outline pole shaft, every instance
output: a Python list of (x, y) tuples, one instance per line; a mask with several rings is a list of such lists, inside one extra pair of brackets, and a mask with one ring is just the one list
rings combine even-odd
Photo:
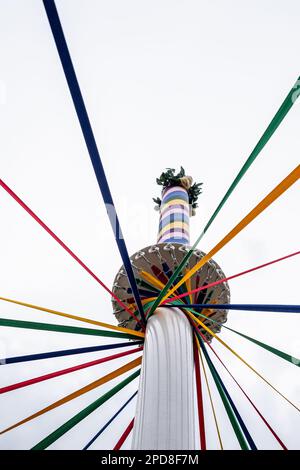
[(137, 450), (195, 450), (195, 427), (193, 345), (191, 326), (183, 313), (178, 308), (166, 309), (160, 306), (147, 323), (144, 351), (138, 398), (133, 434), (132, 449)]

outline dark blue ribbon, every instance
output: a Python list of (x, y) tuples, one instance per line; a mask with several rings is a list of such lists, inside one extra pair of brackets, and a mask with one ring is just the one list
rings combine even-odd
[(0, 365), (31, 361), (64, 356), (100, 351), (125, 347), (134, 346), (138, 345), (143, 344), (143, 341), (137, 341), (133, 342), (131, 341), (129, 342), (112, 344), (80, 348), (76, 348), (67, 350), (60, 350), (52, 352), (39, 353), (35, 354), (19, 356), (4, 358), (0, 359)]
[(164, 307), (172, 307), (189, 308), (202, 309), (206, 308), (210, 309), (233, 310), (257, 311), (272, 312), (300, 313), (300, 305), (290, 305), (268, 304), (182, 304), (173, 302), (170, 304), (164, 304)]
[(110, 419), (96, 434), (86, 445), (82, 450), (87, 450), (92, 444), (105, 430), (112, 422), (123, 410), (137, 394), (138, 392), (136, 391), (126, 402)]
[(98, 183), (107, 211), (114, 234), (133, 293), (136, 304), (142, 320), (145, 325), (146, 321), (143, 308), (137, 287), (132, 267), (125, 242), (123, 238), (121, 228), (104, 170), (91, 125), (84, 102), (67, 44), (54, 0), (43, 0), (44, 5), (49, 22), (61, 62), (69, 88), (87, 147)]

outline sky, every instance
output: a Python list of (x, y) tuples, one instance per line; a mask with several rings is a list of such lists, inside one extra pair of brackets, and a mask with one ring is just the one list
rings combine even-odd
[[(196, 216), (191, 219), (191, 240), (195, 240), (299, 75), (299, 26), (300, 4), (295, 0), (225, 0), (154, 0), (150, 2), (143, 0), (57, 0), (57, 6), (130, 254), (156, 241), (158, 216), (151, 198), (161, 193), (155, 180), (166, 167), (179, 168), (181, 164), (203, 187)], [(110, 287), (121, 262), (65, 80), (41, 0), (0, 0), (0, 176)], [(109, 295), (66, 253), (1, 189), (0, 194), (1, 241), (0, 246), (0, 295), (108, 322), (114, 323)], [(269, 192), (299, 164), (300, 139), (299, 135), (300, 109), (299, 99), (234, 192), (198, 247), (206, 253)], [(299, 250), (299, 181), (214, 257), (227, 276)], [(299, 259), (294, 258), (230, 281), (231, 303), (258, 303), (299, 304)], [(214, 340), (213, 346), (289, 449), (299, 449), (299, 413)], [(0, 421), (3, 428), (114, 369), (115, 361), (3, 395), (0, 399)], [(299, 322), (297, 315), (230, 311), (227, 325), (296, 356), (300, 355)], [(299, 369), (223, 329), (220, 336), (292, 401), (297, 402), (300, 394)], [(25, 449), (31, 447), (115, 384), (117, 379), (1, 437), (0, 449)], [(98, 340), (83, 336), (3, 328), (0, 332), (1, 357), (100, 344)], [(138, 387), (137, 380), (52, 445), (51, 449), (80, 449)], [(101, 353), (68, 357), (2, 367), (0, 373), (1, 386), (101, 357)], [(216, 362), (218, 369), (260, 449), (277, 449), (278, 445), (231, 380)], [(1, 317), (76, 325), (73, 321), (1, 302)], [(93, 449), (112, 448), (134, 415), (135, 401), (93, 445)], [(238, 445), (216, 392), (211, 383), (225, 447), (236, 449)], [(208, 446), (218, 448), (211, 411), (204, 391)], [(129, 437), (123, 448), (131, 448)], [(117, 365), (129, 361), (124, 357)]]

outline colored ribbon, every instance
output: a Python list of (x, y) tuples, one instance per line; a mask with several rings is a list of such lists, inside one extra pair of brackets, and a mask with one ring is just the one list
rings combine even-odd
[(221, 378), (216, 369), (207, 352), (204, 344), (201, 339), (200, 345), (208, 365), (213, 373), (214, 378), (218, 378), (217, 379), (223, 389), (224, 392), (234, 413), (239, 424), (246, 438), (251, 450), (258, 450), (255, 443), (241, 416), (230, 395)]
[(82, 450), (87, 450), (93, 443), (107, 428), (114, 420), (123, 410), (132, 400), (137, 394), (138, 392), (137, 390), (122, 406), (109, 420), (96, 434), (86, 445)]
[[(193, 302), (192, 295), (187, 293), (191, 291), (191, 279), (189, 279), (191, 278), (187, 279), (186, 284), (186, 293), (189, 297), (190, 304), (191, 303)], [(185, 270), (185, 273), (189, 271), (187, 270)], [(185, 293), (181, 294), (181, 295), (185, 295), (183, 294)]]
[[(242, 167), (231, 184), (223, 198), (205, 226), (203, 231), (203, 235), (204, 235), (224, 205), (227, 200), (242, 178), (249, 169), (252, 164), (261, 151), (270, 139), (289, 111), (295, 102), (299, 95), (300, 94), (295, 94), (295, 87), (299, 85), (299, 81), (300, 77), (298, 77), (297, 81), (290, 91), (267, 128)], [(197, 244), (198, 244), (202, 237), (198, 237)]]
[[(4, 181), (0, 179), (0, 185), (31, 217), (52, 237), (72, 258), (82, 267), (118, 302), (120, 306), (124, 309), (132, 316), (133, 316), (132, 312), (128, 308), (99, 278), (64, 242), (33, 212), (4, 182)], [(134, 317), (137, 323), (139, 322), (138, 318)]]
[(212, 377), (214, 381), (221, 399), (223, 403), (225, 410), (231, 424), (233, 430), (236, 436), (242, 450), (249, 450), (249, 448), (246, 440), (241, 429), (235, 413), (234, 413), (224, 389), (211, 363), (207, 361), (208, 366)]
[(300, 367), (300, 359), (295, 357), (269, 345), (253, 338), (246, 335), (242, 333), (232, 329), (228, 327), (226, 327), (226, 328), (244, 338), (263, 348), (289, 362), (299, 367)]
[(272, 304), (211, 304), (207, 303), (199, 304), (178, 304), (172, 303), (172, 305), (164, 304), (164, 307), (177, 307), (189, 309), (190, 308), (204, 309), (223, 310), (230, 310), (253, 311), (270, 312), (293, 313), (300, 313), (300, 305), (294, 305)]
[[(187, 305), (183, 303), (177, 304), (179, 305), (174, 304), (170, 305), (164, 304), (165, 307), (173, 307), (177, 306), (178, 308), (185, 309), (190, 309), (193, 314), (202, 317), (203, 319), (216, 324), (248, 340), (283, 359), (297, 366), (300, 366), (300, 359), (297, 358), (291, 355), (258, 340), (244, 334), (223, 324), (223, 323), (217, 321), (205, 314), (204, 314), (208, 306), (215, 308), (217, 304), (203, 304), (200, 306), (204, 307), (203, 313), (197, 312)], [(153, 299), (148, 299), (148, 302), (144, 305), (150, 306), (154, 303)]]
[(62, 27), (54, 0), (43, 0), (44, 6), (52, 32), (70, 92), (85, 141), (90, 158), (102, 197), (106, 207), (108, 215), (115, 238), (129, 281), (142, 320), (144, 324), (146, 322), (131, 263), (122, 233), (121, 228), (110, 190), (101, 159), (88, 115), (82, 95)]
[(257, 266), (228, 277), (223, 278), (212, 283), (206, 284), (201, 286), (182, 294), (178, 295), (174, 295), (174, 297), (167, 299), (161, 303), (177, 301), (175, 299), (179, 299), (188, 295), (196, 293), (207, 289), (223, 283), (225, 282), (241, 276), (260, 269), (271, 265), (284, 260), (288, 259), (292, 257), (300, 254), (300, 251), (298, 251), (285, 256)]
[(134, 422), (134, 417), (127, 427), (114, 447), (113, 450), (120, 450), (122, 446), (126, 440), (133, 428)]
[(260, 139), (242, 167), (233, 181), (203, 230), (194, 244), (178, 266), (167, 284), (158, 298), (157, 303), (152, 307), (151, 315), (173, 284), (176, 282), (178, 276), (186, 265), (192, 254), (217, 215), (228, 199), (242, 178), (251, 166), (261, 151), (274, 133), (289, 111), (295, 102), (299, 95), (296, 89), (299, 85), (299, 77), (293, 87), (290, 91), (270, 123)]
[(2, 394), (21, 388), (28, 386), (57, 377), (80, 370), (97, 365), (132, 354), (139, 352), (144, 348), (140, 347), (138, 348), (109, 356), (99, 359), (68, 368), (56, 371), (57, 372), (50, 373), (30, 379), (7, 386), (0, 388), (0, 394)]
[(141, 277), (149, 283), (158, 289), (160, 289), (160, 290), (164, 288), (164, 285), (160, 280), (153, 276), (149, 273), (143, 270), (140, 273)]
[[(227, 200), (250, 167), (276, 130), (283, 120), (295, 102), (299, 95), (300, 94), (295, 94), (295, 87), (298, 86), (299, 81), (300, 77), (298, 77), (296, 83), (289, 92), (287, 96), (280, 107), (272, 120), (253, 150), (248, 158), (240, 170), (234, 180), (230, 186), (206, 225), (203, 231), (204, 235), (224, 205)], [(201, 238), (201, 234), (197, 241), (197, 245), (202, 237)]]
[(1, 431), (0, 435), (5, 433), (42, 415), (72, 400), (116, 378), (141, 364), (141, 356), (110, 373), (98, 379), (68, 395), (61, 399), (60, 399), (44, 408), (24, 419), (16, 423)]
[(268, 385), (278, 394), (286, 401), (291, 405), (300, 413), (300, 409), (284, 395), (276, 388), (245, 360), (235, 351), (226, 343), (220, 338), (209, 328), (202, 322), (191, 313), (188, 310), (188, 314), (190, 317), (192, 319), (205, 330), (216, 339), (242, 362), (260, 378)]
[[(155, 296), (157, 295), (157, 291), (155, 292), (154, 290), (150, 291), (151, 290), (140, 289), (139, 287), (139, 293), (142, 299), (143, 298), (151, 296)], [(127, 291), (128, 294), (132, 294), (132, 289), (130, 288), (128, 288)], [(144, 334), (143, 335), (144, 337)]]
[[(189, 278), (194, 274), (219, 251), (237, 235), (259, 215), (297, 181), (300, 177), (300, 164), (293, 171), (276, 186), (273, 190), (242, 219), (214, 248), (189, 270), (188, 274), (185, 274), (181, 280), (173, 287), (169, 291), (162, 299), (163, 301), (172, 294)], [(158, 299), (161, 295), (161, 293), (156, 302), (158, 304), (152, 306), (151, 311), (153, 312), (159, 303)]]
[[(258, 340), (242, 333), (223, 324), (215, 320), (209, 316), (207, 316), (203, 313), (201, 313), (191, 310), (194, 315), (200, 316), (206, 320), (226, 329), (248, 340), (270, 352), (287, 361), (299, 367), (300, 365), (300, 359), (297, 358), (280, 350)], [(181, 308), (187, 306), (181, 305)]]
[[(142, 270), (140, 274), (140, 275), (150, 283), (156, 287), (160, 289), (160, 291), (164, 289), (165, 284), (161, 281), (155, 277), (151, 274), (147, 272)], [(181, 292), (183, 293), (180, 295), (185, 296), (189, 294), (186, 292), (182, 292), (182, 291), (182, 289), (177, 291), (179, 293)], [(157, 302), (157, 298), (158, 298), (156, 295), (155, 299), (155, 303)], [(148, 314), (145, 316), (147, 317), (150, 315)]]
[(65, 423), (41, 441), (32, 448), (32, 450), (43, 450), (50, 446), (54, 442), (67, 432), (84, 419), (103, 404), (113, 396), (140, 375), (140, 369), (131, 375), (99, 398)]
[(211, 392), (207, 376), (204, 363), (202, 356), (200, 347), (198, 339), (196, 335), (194, 336), (199, 353), (201, 363), (204, 374), (207, 389), (211, 406), (215, 424), (219, 442), (221, 450), (224, 450), (219, 427), (214, 405)]
[(139, 286), (143, 287), (149, 290), (156, 290), (154, 291), (158, 292), (161, 290), (157, 289), (141, 279), (137, 278), (139, 279), (136, 279), (137, 282)]
[(0, 297), (0, 301), (1, 300), (34, 309), (49, 313), (63, 317), (99, 326), (113, 330), (120, 331), (124, 333), (127, 333), (131, 335), (140, 337), (144, 338), (144, 333), (138, 332), (134, 330), (113, 325), (98, 321), (62, 312), (31, 304), (20, 301), (15, 300), (2, 297)]
[(128, 347), (135, 346), (142, 344), (142, 341), (130, 341), (130, 342), (96, 346), (77, 348), (66, 350), (61, 350), (50, 352), (40, 353), (20, 356), (10, 357), (0, 359), (0, 365), (3, 365), (30, 361), (47, 359), (55, 357), (62, 357), (70, 355), (82, 354), (112, 349)]
[[(259, 416), (281, 446), (284, 450), (288, 450), (284, 443), (282, 441), (267, 421), (259, 410), (255, 405), (248, 395), (237, 381), (235, 378), (226, 366), (222, 360), (211, 345), (205, 338), (203, 334), (199, 332), (200, 335), (212, 351), (217, 358), (228, 373), (242, 392), (251, 405)], [(201, 358), (201, 353), (200, 356)]]
[(130, 334), (126, 334), (121, 332), (107, 331), (105, 330), (77, 327), (62, 325), (34, 322), (15, 320), (10, 319), (0, 318), (0, 326), (13, 327), (19, 328), (40, 330), (49, 331), (54, 331), (66, 333), (80, 334), (98, 336), (112, 337), (128, 339), (137, 339), (134, 335)]

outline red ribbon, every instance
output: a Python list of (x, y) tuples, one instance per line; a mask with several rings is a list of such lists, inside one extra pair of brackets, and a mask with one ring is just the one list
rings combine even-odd
[(109, 356), (96, 360), (65, 369), (64, 369), (51, 373), (37, 377), (24, 381), (0, 388), (0, 394), (4, 394), (4, 393), (24, 387), (56, 377), (76, 371), (112, 360), (132, 354), (142, 350), (144, 348), (140, 347), (133, 350), (124, 352)]
[(5, 191), (31, 216), (56, 242), (78, 262), (100, 285), (127, 311), (136, 321), (138, 324), (139, 320), (120, 299), (100, 280), (97, 276), (62, 240), (41, 220), (10, 188), (0, 178), (0, 184)]
[(298, 251), (280, 258), (276, 259), (264, 264), (255, 267), (241, 272), (237, 274), (227, 277), (224, 278), (214, 282), (197, 288), (179, 295), (177, 295), (171, 298), (166, 299), (162, 304), (168, 302), (168, 303), (180, 298), (185, 297), (187, 296), (208, 288), (213, 287), (224, 282), (235, 278), (240, 276), (254, 271), (281, 261), (297, 255), (300, 254), (300, 251)]
[(125, 441), (126, 440), (130, 433), (133, 428), (134, 422), (134, 417), (127, 427), (120, 438), (117, 443), (113, 449), (114, 450), (120, 450)]
[(211, 345), (207, 340), (198, 327), (194, 322), (192, 322), (194, 326), (197, 330), (201, 336), (203, 340), (209, 347), (218, 359), (229, 374), (242, 392), (247, 399), (253, 407), (260, 417), (265, 424), (273, 435), (280, 445), (284, 450), (288, 450), (284, 443), (282, 441), (258, 409), (248, 395), (234, 377), (224, 363)]

